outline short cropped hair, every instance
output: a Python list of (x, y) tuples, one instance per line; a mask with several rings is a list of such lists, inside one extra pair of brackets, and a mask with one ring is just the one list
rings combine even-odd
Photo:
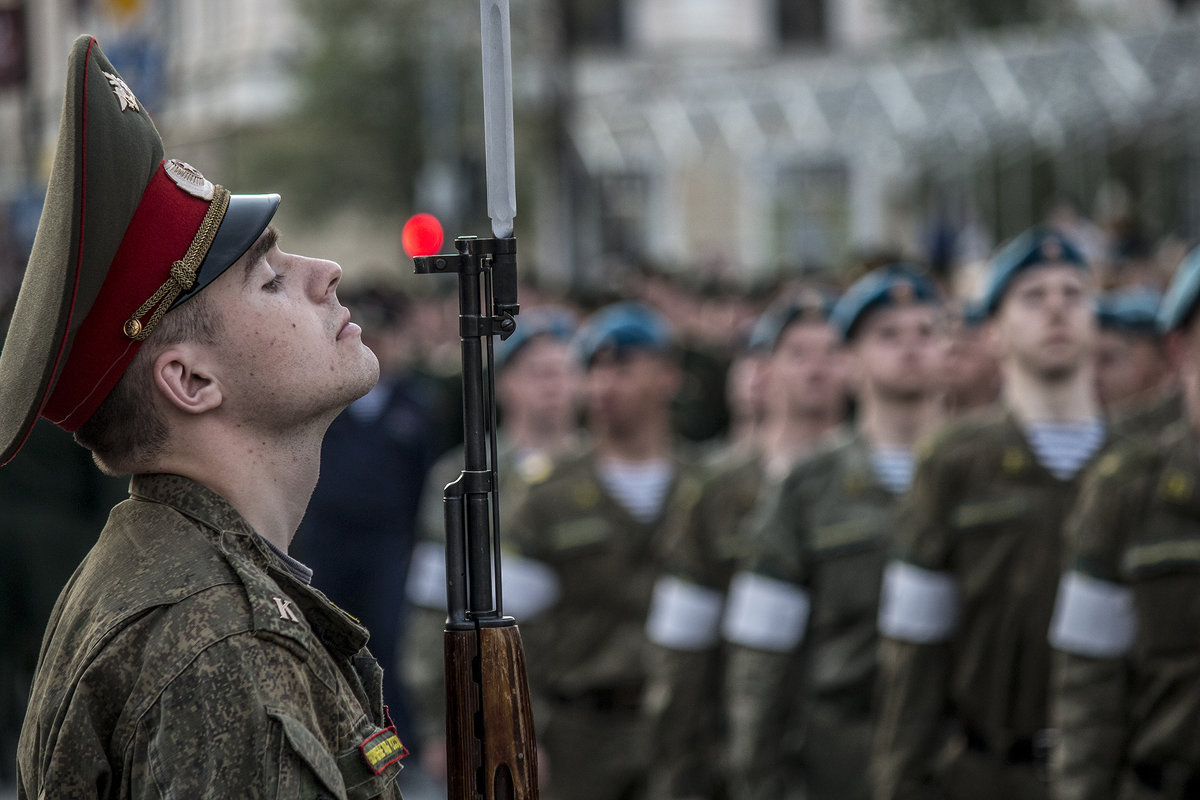
[(202, 291), (163, 316), (158, 326), (140, 349), (114, 388), (92, 416), (75, 433), (76, 442), (92, 451), (94, 461), (105, 474), (118, 475), (134, 472), (163, 450), (169, 435), (167, 425), (156, 404), (152, 374), (154, 360), (167, 346), (187, 342), (210, 345), (215, 343), (223, 327), (223, 318)]

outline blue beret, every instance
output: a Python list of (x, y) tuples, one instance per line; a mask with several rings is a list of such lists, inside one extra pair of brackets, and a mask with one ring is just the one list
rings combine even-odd
[(1102, 329), (1140, 335), (1157, 335), (1157, 316), (1162, 297), (1161, 292), (1147, 287), (1131, 287), (1106, 293), (1097, 300), (1097, 316), (1099, 324)]
[(791, 295), (777, 301), (767, 308), (754, 325), (747, 347), (753, 353), (768, 353), (774, 350), (782, 333), (793, 323), (799, 321), (810, 321), (825, 322), (829, 320), (837, 297), (830, 292), (813, 287), (806, 287)]
[(1160, 305), (1158, 315), (1158, 328), (1164, 334), (1183, 326), (1191, 316), (1200, 295), (1200, 246), (1190, 251), (1178, 268), (1165, 296)]
[(879, 308), (895, 307), (916, 304), (941, 304), (941, 297), (937, 287), (921, 268), (910, 264), (898, 263), (876, 269), (854, 283), (833, 307), (830, 320), (845, 342), (851, 339), (858, 324), (866, 312)]
[(582, 325), (575, 337), (574, 346), (578, 359), (583, 366), (589, 366), (599, 351), (610, 348), (620, 354), (634, 350), (656, 351), (663, 352), (670, 350), (673, 344), (673, 336), (669, 325), (662, 315), (647, 306), (632, 302), (624, 302), (606, 306), (598, 311)]
[(1028, 230), (1016, 237), (998, 252), (992, 260), (982, 299), (983, 312), (990, 317), (995, 313), (1008, 287), (1016, 276), (1026, 268), (1044, 264), (1067, 264), (1086, 270), (1089, 266), (1079, 247), (1055, 228), (1040, 226)]
[(516, 329), (508, 338), (497, 343), (495, 347), (495, 368), (497, 372), (505, 367), (524, 346), (537, 337), (545, 336), (563, 343), (569, 343), (576, 329), (577, 321), (575, 314), (564, 308), (547, 306), (522, 311), (518, 317)]

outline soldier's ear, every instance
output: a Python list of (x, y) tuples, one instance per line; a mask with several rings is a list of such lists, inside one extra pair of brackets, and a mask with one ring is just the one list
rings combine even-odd
[(200, 414), (217, 408), (223, 400), (221, 385), (215, 377), (215, 371), (211, 368), (204, 349), (188, 343), (183, 343), (167, 347), (155, 357), (153, 364), (153, 382), (159, 394), (169, 406), (185, 414)]

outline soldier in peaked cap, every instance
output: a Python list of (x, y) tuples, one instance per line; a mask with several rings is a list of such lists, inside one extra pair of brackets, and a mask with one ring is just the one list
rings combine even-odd
[(1184, 411), (1177, 422), (1156, 434), (1118, 442), (1090, 472), (1068, 526), (1068, 571), (1062, 580), (1051, 631), (1051, 642), (1059, 652), (1054, 690), (1054, 719), (1061, 733), (1053, 764), (1055, 796), (1063, 799), (1184, 798), (1200, 795), (1200, 598), (1195, 579), (1200, 561), (1200, 331), (1195, 311), (1200, 295), (1200, 251), (1193, 251), (1180, 267), (1157, 316), (1171, 360), (1178, 367)]
[(120, 798), (150, 796), (399, 797), (395, 779), (404, 750), (382, 708), (380, 671), (365, 649), (367, 632), (308, 585), (312, 572), (286, 553), (316, 480), (322, 435), (338, 411), (376, 382), (379, 366), (336, 297), (339, 265), (282, 252), (270, 224), (279, 196), (234, 196), (185, 163), (163, 159), (161, 140), (145, 110), (91, 37), (80, 37), (71, 49), (62, 122), (42, 219), (0, 361), (0, 461), (13, 457), (39, 415), (73, 432), (106, 471), (132, 474), (129, 499), (115, 507), (97, 542), (58, 599), (44, 640), (19, 746), (18, 797)]
[(1047, 745), (1050, 650), (1047, 638), (1062, 557), (1062, 524), (1076, 496), (1080, 473), (1105, 443), (1106, 429), (1095, 393), (1093, 360), (1096, 326), (1089, 268), (1075, 246), (1053, 229), (1033, 229), (1016, 238), (993, 258), (984, 296), (993, 343), (1000, 353), (1005, 392), (1003, 407), (963, 418), (942, 428), (924, 447), (897, 528), (897, 555), (885, 570), (879, 621), (882, 695), (873, 766), (876, 798), (1036, 798), (1048, 796), (1043, 777)]
[(855, 426), (795, 463), (763, 496), (752, 515), (742, 557), (731, 580), (722, 628), (726, 644), (726, 703), (729, 728), (730, 795), (736, 800), (775, 798), (866, 798), (870, 792), (864, 765), (870, 752), (875, 672), (876, 617), (880, 579), (890, 543), (895, 507), (910, 483), (916, 441), (942, 419), (936, 368), (941, 346), (941, 299), (933, 283), (917, 267), (897, 263), (874, 270), (851, 286), (832, 309), (831, 324), (848, 351), (852, 388), (858, 402)]

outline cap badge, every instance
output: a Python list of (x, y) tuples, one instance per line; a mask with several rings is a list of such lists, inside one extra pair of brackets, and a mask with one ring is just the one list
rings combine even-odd
[(141, 110), (137, 98), (129, 87), (122, 78), (115, 74), (107, 72), (103, 72), (120, 104), (120, 109), (122, 112), (128, 109), (139, 111)]
[(1054, 239), (1049, 239), (1042, 243), (1040, 250), (1040, 254), (1043, 261), (1052, 262), (1060, 260), (1063, 254), (1061, 243)]
[(818, 319), (824, 317), (823, 308), (823, 298), (820, 293), (812, 289), (805, 289), (799, 295), (797, 299), (797, 304), (800, 318), (805, 320)]
[(200, 171), (183, 161), (176, 159), (169, 159), (164, 162), (164, 170), (174, 183), (187, 193), (198, 198), (208, 201), (212, 200), (214, 196), (214, 184), (205, 178)]
[(889, 297), (891, 302), (896, 305), (908, 305), (913, 303), (915, 299), (915, 294), (913, 286), (907, 283), (896, 283), (889, 290)]

